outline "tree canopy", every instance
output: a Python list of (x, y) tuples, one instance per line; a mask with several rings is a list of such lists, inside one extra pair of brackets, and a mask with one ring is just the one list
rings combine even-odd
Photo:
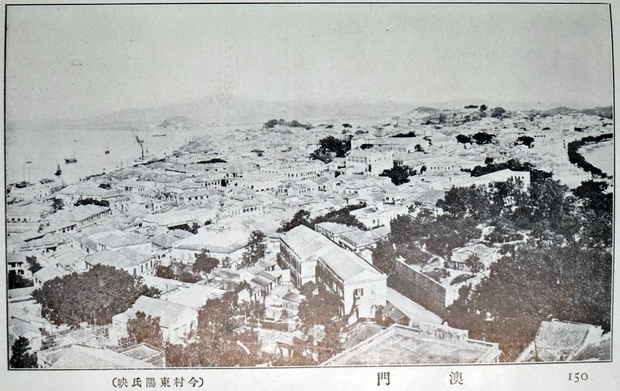
[(195, 255), (195, 261), (191, 268), (194, 273), (201, 273), (208, 274), (215, 268), (219, 265), (219, 259), (209, 256), (208, 250), (204, 250), (200, 253)]
[(37, 303), (42, 304), (42, 315), (55, 324), (59, 325), (64, 324), (76, 327), (82, 322), (102, 325), (110, 323), (113, 315), (124, 312), (142, 295), (156, 296), (159, 292), (155, 289), (146, 287), (142, 282), (125, 271), (116, 269), (110, 266), (96, 265), (90, 270), (80, 274), (74, 273), (45, 282), (41, 288), (34, 291), (33, 296)]
[(136, 343), (140, 343), (144, 342), (155, 347), (163, 347), (163, 340), (160, 325), (160, 317), (155, 317), (147, 316), (144, 312), (138, 311), (134, 317), (128, 320), (127, 325), (127, 331), (130, 338), (134, 339)]
[(501, 118), (506, 114), (506, 110), (502, 107), (496, 107), (491, 110), (491, 115), (492, 117)]
[(28, 339), (24, 337), (20, 337), (16, 339), (11, 348), (11, 357), (9, 363), (9, 368), (38, 368), (38, 361), (36, 353), (30, 353), (30, 347)]
[(398, 165), (394, 164), (394, 166), (390, 169), (384, 171), (378, 176), (385, 176), (390, 178), (393, 184), (397, 186), (405, 183), (409, 182), (409, 177), (417, 174), (417, 172), (409, 167), (405, 165)]
[(298, 315), (303, 325), (307, 329), (315, 325), (328, 325), (334, 322), (334, 318), (337, 318), (340, 314), (340, 299), (334, 294), (324, 291), (316, 295), (307, 297), (299, 306), (298, 311)]
[(253, 366), (262, 361), (260, 351), (261, 344), (257, 332), (247, 327), (242, 327), (237, 317), (238, 309), (235, 303), (235, 293), (229, 292), (220, 299), (208, 300), (198, 313), (198, 325), (195, 340), (184, 346), (168, 344), (166, 348), (167, 365), (173, 367), (190, 367)]
[(251, 266), (255, 264), (260, 260), (264, 258), (265, 254), (266, 247), (265, 240), (266, 238), (263, 232), (259, 230), (256, 230), (251, 233), (249, 241), (245, 251), (242, 256), (242, 266)]
[(349, 137), (343, 140), (336, 138), (332, 136), (327, 136), (329, 137), (324, 138), (319, 141), (319, 148), (312, 152), (310, 156), (312, 159), (319, 160), (323, 161), (324, 163), (328, 163), (332, 161), (334, 157), (344, 157), (347, 152), (351, 150), (351, 141)]
[(33, 274), (43, 268), (43, 267), (38, 261), (36, 256), (32, 255), (33, 256), (26, 256), (26, 262), (28, 266), (28, 270)]
[(340, 209), (326, 213), (325, 215), (319, 216), (314, 219), (310, 219), (310, 213), (304, 210), (299, 210), (289, 222), (284, 222), (277, 232), (287, 232), (300, 225), (304, 225), (312, 229), (316, 223), (329, 222), (347, 225), (356, 227), (360, 229), (365, 229), (365, 227), (355, 216), (351, 214), (351, 211), (363, 208), (367, 205), (364, 203), (360, 203), (355, 205), (348, 205)]

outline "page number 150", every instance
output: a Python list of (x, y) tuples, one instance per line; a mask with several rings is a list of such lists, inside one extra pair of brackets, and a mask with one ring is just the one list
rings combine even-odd
[(580, 381), (586, 381), (588, 378), (588, 374), (584, 372), (580, 373), (581, 372), (577, 372), (573, 373), (569, 373), (568, 380), (568, 381), (572, 381), (576, 383), (577, 383)]

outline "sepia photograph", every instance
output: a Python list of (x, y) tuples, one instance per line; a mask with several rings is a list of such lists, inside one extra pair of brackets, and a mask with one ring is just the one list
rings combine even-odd
[[(613, 368), (615, 106), (612, 4), (531, 3), (29, 3), (4, 4), (4, 371), (23, 389), (41, 389), (41, 382), (69, 375), (73, 385), (53, 389), (75, 389), (78, 375), (104, 378), (97, 388), (227, 388), (211, 379), (221, 372), (232, 390), (242, 382), (265, 390), (331, 374), (356, 388), (412, 387), (410, 374), (441, 373), (431, 387), (475, 385), (474, 371), (562, 371), (552, 388), (578, 383), (581, 388), (617, 384), (618, 377), (602, 377)], [(26, 374), (39, 380), (37, 388), (26, 386)], [(272, 386), (258, 379), (279, 377)]]

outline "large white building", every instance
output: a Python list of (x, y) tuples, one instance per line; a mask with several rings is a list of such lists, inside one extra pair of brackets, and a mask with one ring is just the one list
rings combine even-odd
[(352, 150), (346, 157), (346, 175), (356, 174), (371, 175), (378, 176), (386, 170), (393, 168), (393, 151), (383, 151), (359, 150)]
[(387, 289), (387, 276), (354, 253), (341, 248), (332, 243), (333, 247), (328, 251), (319, 256), (317, 261), (316, 278), (318, 285), (339, 296), (341, 303), (341, 311), (351, 322), (361, 318), (371, 318), (375, 316), (375, 312), (378, 307), (386, 305)]
[(337, 295), (341, 302), (341, 314), (352, 320), (374, 316), (376, 307), (386, 305), (387, 289), (387, 276), (378, 270), (354, 253), (342, 248), (319, 233), (305, 226), (298, 226), (281, 237), (280, 261), (291, 270), (291, 279), (295, 286), (299, 288), (307, 282), (314, 282), (321, 287)]

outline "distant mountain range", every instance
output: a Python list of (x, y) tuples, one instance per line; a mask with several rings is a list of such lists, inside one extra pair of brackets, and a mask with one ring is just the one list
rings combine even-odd
[(246, 124), (263, 123), (271, 119), (284, 118), (288, 120), (297, 120), (301, 122), (312, 122), (336, 120), (350, 120), (358, 118), (381, 118), (394, 116), (411, 109), (409, 104), (391, 102), (377, 103), (360, 102), (322, 103), (271, 102), (239, 98), (225, 99), (206, 97), (179, 104), (169, 105), (153, 108), (131, 109), (121, 111), (92, 118), (83, 119), (78, 121), (93, 126), (121, 127), (126, 126), (142, 128), (146, 125), (164, 127), (170, 127), (179, 122), (183, 122), (204, 125)]
[(581, 110), (569, 108), (564, 106), (560, 106), (549, 110), (545, 110), (544, 112), (550, 115), (567, 115), (580, 113), (588, 115), (598, 115), (602, 117), (609, 118), (613, 117), (613, 106), (597, 107), (589, 109), (581, 109)]
[[(272, 102), (242, 98), (226, 97), (205, 97), (178, 104), (172, 104), (159, 107), (129, 109), (93, 117), (72, 120), (38, 121), (39, 126), (43, 124), (47, 127), (100, 127), (125, 129), (129, 127), (139, 129), (180, 129), (202, 125), (224, 125), (261, 124), (271, 119), (279, 119), (296, 120), (303, 123), (317, 123), (335, 121), (353, 121), (357, 119), (382, 119), (394, 117), (408, 118), (428, 116), (445, 109), (445, 104), (438, 108), (399, 102), (382, 102), (376, 103), (359, 101), (328, 103)], [(566, 114), (583, 113), (611, 118), (612, 109), (611, 106), (580, 110), (563, 107), (540, 111), (550, 114)], [(19, 123), (9, 121), (8, 128), (18, 128), (24, 126), (32, 126), (37, 122)]]

